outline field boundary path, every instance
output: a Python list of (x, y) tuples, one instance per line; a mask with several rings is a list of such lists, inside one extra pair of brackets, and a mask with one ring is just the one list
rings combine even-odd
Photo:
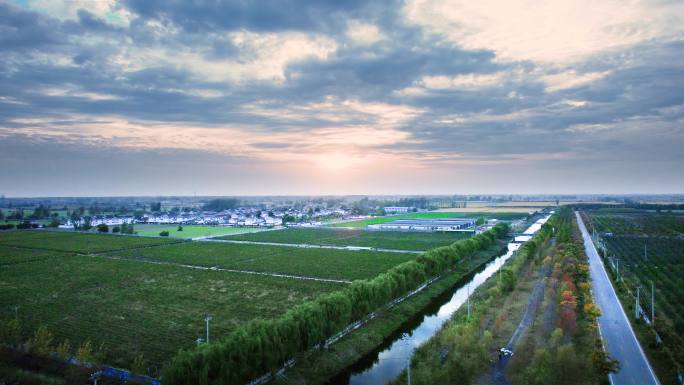
[(263, 272), (248, 270), (232, 269), (194, 265), (162, 261), (155, 261), (137, 258), (129, 258), (100, 254), (84, 254), (88, 256), (123, 261), (131, 261), (135, 262), (159, 265), (166, 265), (198, 270), (220, 271), (227, 272), (247, 274), (267, 276), (294, 279), (338, 283), (350, 284), (353, 281), (340, 279), (314, 277), (293, 275), (273, 272)]
[(381, 252), (404, 253), (422, 254), (426, 251), (410, 250), (405, 250), (391, 249), (356, 246), (346, 246), (324, 245), (299, 243), (301, 244), (290, 243), (266, 242), (260, 241), (232, 240), (220, 239), (201, 239), (200, 242), (216, 242), (240, 244), (262, 245), (273, 246), (293, 247), (298, 248), (307, 248), (330, 249), (353, 251), (374, 251)]
[(575, 212), (578, 224), (582, 234), (586, 253), (589, 259), (591, 280), (593, 285), (593, 296), (602, 313), (598, 320), (600, 333), (606, 350), (612, 357), (620, 362), (621, 368), (619, 372), (609, 374), (610, 384), (629, 385), (656, 385), (660, 384), (649, 363), (637, 339), (625, 312), (618, 298), (596, 249), (579, 212)]

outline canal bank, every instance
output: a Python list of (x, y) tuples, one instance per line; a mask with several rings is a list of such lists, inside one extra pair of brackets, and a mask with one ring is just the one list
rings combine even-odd
[[(312, 352), (305, 357), (301, 357), (295, 367), (288, 370), (279, 382), (283, 383), (318, 384), (363, 384), (388, 383), (404, 369), (416, 346), (436, 333), (444, 322), (456, 311), (474, 289), (497, 271), (513, 254), (520, 244), (510, 245), (506, 240), (466, 261), (459, 271), (452, 273), (436, 282), (421, 293), (394, 308), (338, 342), (325, 351)], [(545, 217), (533, 225), (537, 228), (549, 218)], [(338, 373), (331, 378), (331, 373)]]
[[(485, 276), (490, 275), (499, 268), (509, 249), (507, 241), (500, 241), (493, 247), (478, 253), (460, 265), (458, 270), (453, 272), (434, 283), (419, 294), (401, 303), (339, 341), (324, 351), (313, 351), (297, 358), (297, 365), (287, 370), (278, 382), (282, 383), (321, 384), (336, 381), (335, 383), (345, 383), (345, 376), (351, 378), (355, 370), (368, 370), (369, 363), (379, 359), (381, 352), (389, 347), (404, 334), (409, 333), (424, 323), (425, 318), (438, 313), (442, 306), (452, 300), (455, 291), (471, 282), (477, 274), (486, 271)], [(331, 381), (331, 375), (337, 374)]]
[[(507, 245), (506, 252), (489, 261), (475, 273), (468, 276), (456, 284), (453, 288), (437, 298), (408, 324), (404, 325), (393, 334), (393, 339), (388, 339), (377, 349), (332, 379), (328, 384), (335, 385), (388, 384), (398, 376), (407, 366), (416, 349), (439, 331), (442, 327), (462, 305), (466, 304), (471, 294), (489, 278), (495, 274), (515, 253), (522, 243), (512, 242)], [(525, 234), (534, 235), (551, 216), (547, 216), (538, 220), (526, 230)]]
[(325, 384), (330, 381), (332, 377), (347, 370), (353, 365), (395, 338), (395, 333), (406, 325), (415, 325), (420, 323), (424, 311), (433, 304), (443, 302), (442, 297), (449, 297), (454, 287), (460, 286), (488, 262), (503, 253), (508, 241), (500, 241), (494, 246), (477, 254), (460, 270), (452, 273), (435, 282), (416, 295), (395, 306), (389, 311), (384, 312), (361, 327), (338, 341), (325, 350), (313, 350), (297, 358), (297, 364), (293, 367), (288, 369), (280, 379), (270, 383), (279, 384)]

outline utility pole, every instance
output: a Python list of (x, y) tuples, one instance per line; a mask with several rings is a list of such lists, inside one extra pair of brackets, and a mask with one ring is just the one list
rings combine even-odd
[(470, 283), (468, 283), (467, 288), (467, 318), (469, 321), (470, 317), (470, 290), (469, 292)]
[(15, 305), (14, 307), (15, 313), (15, 319), (18, 320), (18, 310), (20, 307), (19, 305)]
[(651, 283), (651, 324), (654, 329), (655, 326), (654, 307), (654, 284), (652, 280)]
[(407, 385), (411, 385), (411, 359), (410, 355), (408, 359), (407, 372)]
[(501, 259), (499, 262), (498, 276), (498, 280), (499, 286), (501, 283), (501, 273), (503, 261)]
[(645, 241), (644, 246), (644, 260), (648, 261), (646, 260), (648, 260), (647, 253), (647, 246)]
[(209, 334), (209, 321), (213, 319), (212, 318), (210, 315), (208, 315), (205, 317), (206, 327), (206, 343), (208, 344), (210, 343)]
[(620, 282), (619, 264), (619, 258), (616, 258), (617, 274), (617, 281)]
[(641, 285), (637, 285), (636, 287), (637, 291), (636, 301), (635, 308), (635, 318), (638, 319), (639, 317), (639, 307), (640, 289)]

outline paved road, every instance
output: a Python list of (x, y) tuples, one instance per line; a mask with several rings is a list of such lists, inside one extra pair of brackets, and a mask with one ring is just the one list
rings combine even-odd
[(611, 385), (658, 385), (659, 383), (634, 333), (623, 309), (612, 286), (603, 264), (599, 256), (588, 232), (578, 212), (576, 212), (577, 220), (584, 240), (585, 250), (589, 259), (591, 276), (593, 285), (593, 296), (601, 311), (601, 315), (598, 320), (600, 332), (607, 350), (612, 357), (620, 362), (621, 370), (617, 373), (610, 374)]

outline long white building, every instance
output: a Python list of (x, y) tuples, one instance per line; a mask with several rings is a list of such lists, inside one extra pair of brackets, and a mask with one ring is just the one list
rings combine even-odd
[(391, 222), (369, 225), (368, 229), (385, 230), (414, 231), (463, 231), (475, 226), (476, 220), (471, 218), (449, 218), (447, 219), (398, 219)]
[(413, 209), (412, 207), (402, 206), (386, 206), (388, 207), (384, 207), (384, 211), (389, 214), (391, 213), (394, 214), (408, 213), (412, 211)]

